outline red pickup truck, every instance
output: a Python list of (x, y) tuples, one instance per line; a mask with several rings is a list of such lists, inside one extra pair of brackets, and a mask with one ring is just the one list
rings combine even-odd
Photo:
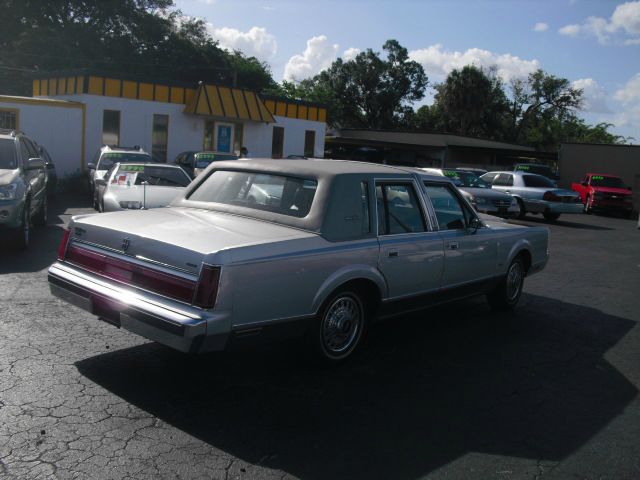
[(580, 183), (572, 183), (572, 189), (580, 194), (584, 205), (584, 212), (589, 213), (593, 210), (599, 209), (604, 210), (616, 210), (628, 216), (631, 215), (633, 207), (631, 188), (624, 185), (622, 179), (613, 175), (603, 174), (587, 173)]

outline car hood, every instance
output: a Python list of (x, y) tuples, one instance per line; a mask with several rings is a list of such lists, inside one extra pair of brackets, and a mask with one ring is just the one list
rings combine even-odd
[(484, 188), (464, 187), (459, 187), (459, 189), (468, 193), (474, 196), (497, 200), (500, 199), (511, 198), (511, 195), (496, 190)]
[(632, 191), (631, 191), (627, 189), (611, 187), (607, 187), (593, 186), (592, 188), (596, 191), (598, 192), (615, 194), (624, 195), (632, 195)]
[(6, 185), (12, 183), (17, 178), (19, 174), (19, 170), (17, 169), (13, 170), (7, 169), (0, 169), (0, 185)]
[(130, 210), (73, 217), (72, 233), (75, 239), (117, 251), (123, 250), (123, 241), (127, 239), (126, 254), (196, 272), (202, 260), (217, 264), (233, 262), (233, 253), (225, 252), (232, 249), (277, 241), (311, 237), (316, 237), (316, 234), (259, 220), (207, 210), (178, 207), (167, 207), (149, 210)]

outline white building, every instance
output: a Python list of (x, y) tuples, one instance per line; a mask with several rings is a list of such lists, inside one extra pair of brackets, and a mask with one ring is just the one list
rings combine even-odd
[(102, 145), (140, 146), (161, 161), (172, 161), (180, 152), (208, 150), (224, 153), (239, 153), (242, 146), (248, 150), (248, 156), (281, 158), (290, 155), (323, 157), (326, 128), (326, 108), (320, 104), (262, 96), (253, 91), (216, 85), (176, 85), (85, 74), (36, 79), (33, 83), (33, 97), (0, 96), (0, 127), (22, 130), (48, 149), (60, 176), (84, 169)]

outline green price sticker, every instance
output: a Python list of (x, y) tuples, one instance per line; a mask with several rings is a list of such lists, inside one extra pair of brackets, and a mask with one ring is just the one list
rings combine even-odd
[(143, 172), (145, 167), (141, 165), (130, 165), (122, 164), (120, 167), (120, 171), (142, 172)]
[(592, 176), (592, 180), (604, 180), (604, 177), (602, 176)]
[(197, 156), (197, 160), (206, 160), (204, 161), (211, 160), (215, 160), (216, 156), (215, 154), (198, 154)]
[(519, 166), (518, 165), (517, 170), (522, 171), (527, 171), (531, 168), (528, 166)]
[(458, 178), (459, 176), (458, 172), (452, 171), (444, 171), (445, 176), (450, 177)]

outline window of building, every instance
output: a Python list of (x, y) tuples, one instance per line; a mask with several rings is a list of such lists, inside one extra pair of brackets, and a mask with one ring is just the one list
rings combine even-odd
[(272, 149), (272, 158), (283, 158), (284, 133), (284, 127), (279, 127), (273, 126)]
[(304, 157), (315, 157), (314, 149), (315, 151), (315, 134), (317, 133), (313, 130), (305, 130)]
[(105, 145), (119, 145), (120, 141), (120, 111), (110, 110), (104, 110), (103, 115), (103, 126), (102, 143)]
[(152, 146), (152, 155), (155, 160), (165, 162), (167, 161), (168, 129), (169, 125), (169, 115), (154, 114), (153, 119)]
[(205, 120), (203, 148), (204, 151), (213, 151), (232, 154), (239, 154), (243, 139), (243, 125), (240, 123), (224, 123), (211, 120)]
[(0, 128), (4, 129), (15, 130), (19, 129), (18, 122), (18, 110), (0, 109)]

